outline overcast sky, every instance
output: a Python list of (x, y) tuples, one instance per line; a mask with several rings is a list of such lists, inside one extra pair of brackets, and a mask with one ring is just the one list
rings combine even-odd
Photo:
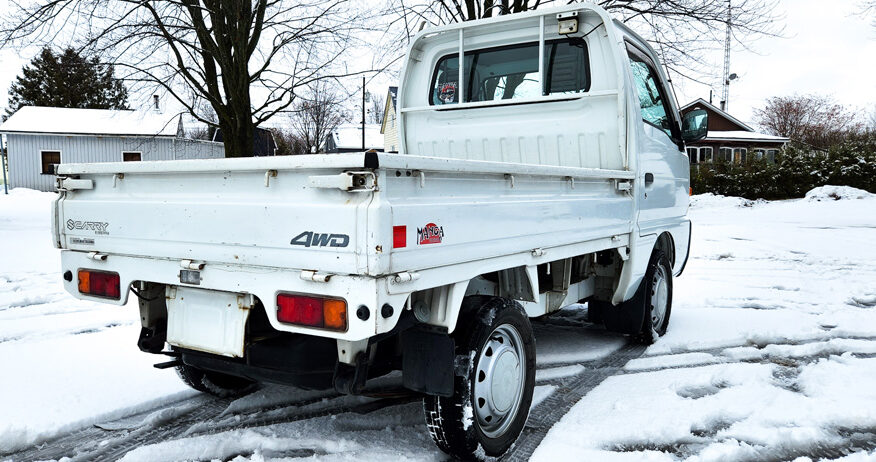
[[(874, 19), (860, 16), (860, 0), (780, 0), (779, 13), (783, 16), (784, 38), (763, 38), (751, 44), (751, 52), (735, 46), (731, 56), (731, 72), (737, 73), (740, 78), (731, 84), (729, 112), (744, 121), (752, 121), (752, 109), (761, 106), (767, 97), (811, 93), (826, 94), (835, 97), (839, 102), (868, 111), (876, 110), (876, 29)], [(18, 56), (14, 50), (0, 50), (0, 112), (5, 112), (8, 88), (16, 75), (31, 56)], [(701, 84), (676, 78), (676, 88), (681, 105), (699, 97), (708, 100), (710, 87)], [(720, 79), (723, 57), (717, 52), (714, 57), (715, 105), (720, 99)], [(369, 91), (383, 93), (390, 80), (376, 77)], [(351, 67), (368, 66), (370, 59), (359, 63), (349, 63)], [(0, 11), (6, 7), (6, 0), (0, 0)]]

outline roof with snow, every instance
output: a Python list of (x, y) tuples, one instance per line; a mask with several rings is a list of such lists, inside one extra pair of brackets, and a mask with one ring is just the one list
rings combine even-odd
[(17, 111), (0, 126), (0, 132), (7, 133), (82, 135), (131, 136), (150, 136), (173, 137), (177, 136), (179, 128), (178, 116), (174, 115), (124, 110), (89, 109), (24, 106)]
[(770, 135), (756, 132), (742, 131), (713, 131), (709, 130), (706, 140), (725, 141), (758, 141), (783, 143), (789, 141), (789, 138)]
[[(336, 152), (339, 150), (362, 150), (362, 124), (345, 124), (338, 127), (330, 133), (326, 145), (327, 152)], [(366, 150), (374, 149), (377, 150), (383, 150), (384, 144), (383, 137), (380, 132), (381, 124), (365, 124), (365, 138)]]

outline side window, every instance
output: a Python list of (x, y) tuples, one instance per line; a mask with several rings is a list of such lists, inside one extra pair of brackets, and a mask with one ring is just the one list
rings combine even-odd
[(55, 171), (54, 166), (60, 164), (60, 157), (61, 153), (58, 151), (41, 151), (41, 173), (44, 174), (54, 175)]
[(713, 163), (713, 147), (700, 147), (700, 163)]
[[(539, 47), (537, 42), (494, 48), (490, 48), (466, 52), (464, 67), (465, 77), (464, 102), (494, 101), (532, 98), (544, 95), (588, 92), (590, 85), (589, 54), (585, 40), (578, 38), (545, 41), (544, 57), (545, 79), (539, 79)], [(459, 104), (461, 91), (458, 87), (459, 58), (456, 54), (442, 57), (437, 64), (433, 75), (429, 105)]]
[(124, 162), (137, 161), (141, 161), (141, 153), (139, 152), (124, 152), (122, 153)]
[(642, 115), (644, 121), (662, 130), (671, 138), (673, 137), (671, 119), (669, 115), (669, 107), (667, 103), (665, 94), (661, 87), (658, 75), (650, 62), (637, 53), (630, 50), (629, 57), (630, 57), (633, 80), (639, 98)]
[(719, 151), (719, 155), (718, 160), (724, 162), (730, 162), (732, 158), (732, 155), (733, 149), (728, 147), (721, 147)]

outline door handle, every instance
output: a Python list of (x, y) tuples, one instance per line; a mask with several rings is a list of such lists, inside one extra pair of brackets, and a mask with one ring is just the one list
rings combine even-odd
[(644, 182), (645, 180), (645, 186), (650, 186), (654, 181), (654, 177), (653, 173), (647, 173), (646, 172)]

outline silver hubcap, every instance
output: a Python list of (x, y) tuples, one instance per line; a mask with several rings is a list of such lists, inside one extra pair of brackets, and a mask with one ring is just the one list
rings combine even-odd
[(477, 361), (474, 385), (474, 409), (481, 431), (488, 437), (495, 438), (505, 433), (518, 413), (523, 395), (525, 363), (522, 338), (516, 328), (509, 324), (502, 324), (494, 330), (481, 350)]
[(652, 282), (650, 300), (652, 325), (655, 330), (660, 328), (663, 325), (666, 314), (669, 296), (668, 275), (664, 265), (657, 265)]

